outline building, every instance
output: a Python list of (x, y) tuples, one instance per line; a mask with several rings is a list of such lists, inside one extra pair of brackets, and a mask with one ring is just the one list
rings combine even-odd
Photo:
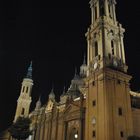
[(60, 102), (55, 101), (55, 94), (52, 88), (49, 95), (48, 102), (42, 106), (40, 99), (37, 101), (35, 109), (31, 112), (29, 112), (31, 101), (31, 90), (33, 85), (32, 72), (32, 63), (30, 66), (27, 73), (26, 77), (23, 79), (21, 91), (19, 98), (17, 102), (17, 107), (14, 122), (19, 116), (30, 117), (32, 121), (31, 128), (34, 134), (29, 137), (30, 140), (95, 140), (121, 140), (119, 139), (127, 140), (128, 137), (134, 135), (140, 136), (140, 110), (136, 105), (139, 99), (139, 93), (132, 92), (129, 86), (129, 82), (132, 77), (129, 75), (127, 73), (128, 66), (126, 65), (123, 38), (124, 29), (121, 24), (117, 21), (116, 16), (115, 10), (116, 0), (90, 0), (91, 16), (91, 24), (88, 29), (86, 34), (87, 42), (87, 63), (85, 59), (80, 69), (80, 74), (75, 73), (75, 75), (71, 82), (70, 88), (66, 91), (65, 88), (60, 98)]

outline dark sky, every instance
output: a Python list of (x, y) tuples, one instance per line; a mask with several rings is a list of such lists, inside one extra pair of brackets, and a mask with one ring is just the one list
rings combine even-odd
[[(42, 97), (43, 105), (47, 100), (47, 96), (51, 89), (52, 83), (54, 86), (54, 90), (57, 97), (62, 93), (64, 85), (68, 88), (71, 80), (74, 75), (74, 69), (82, 64), (83, 60), (83, 56), (86, 51), (86, 42), (85, 33), (90, 23), (90, 15), (89, 0), (72, 0), (68, 1), (64, 0), (39, 1), (21, 0), (11, 0), (9, 4), (7, 1), (1, 1), (0, 4), (0, 70), (1, 77), (0, 75), (0, 131), (4, 130), (13, 120), (16, 108), (16, 102), (20, 93), (21, 84), (22, 80), (26, 74), (27, 68), (31, 60), (33, 61), (33, 74), (34, 86), (32, 94), (33, 101), (32, 108), (41, 93)], [(138, 0), (133, 2), (126, 0), (117, 0), (117, 18), (126, 30), (124, 41), (125, 43), (126, 60), (129, 67), (128, 73), (132, 75), (131, 88), (133, 90), (140, 90), (140, 47), (139, 43), (140, 25), (140, 13), (139, 2)]]

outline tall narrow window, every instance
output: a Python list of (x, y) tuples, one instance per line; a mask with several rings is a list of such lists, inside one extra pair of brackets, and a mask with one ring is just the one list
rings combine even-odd
[(122, 108), (120, 106), (118, 109), (118, 115), (121, 116), (122, 116)]
[(95, 86), (95, 81), (94, 82), (93, 80), (92, 85)]
[(111, 58), (111, 54), (109, 52), (108, 56), (110, 60)]
[(108, 5), (109, 17), (112, 18), (111, 11), (111, 9), (110, 4)]
[(114, 55), (114, 43), (112, 39), (111, 43), (112, 55)]
[(105, 14), (104, 7), (104, 2), (103, 1), (99, 1), (100, 9), (100, 16), (103, 16)]
[(25, 85), (22, 90), (23, 93), (25, 89)]
[(97, 18), (97, 7), (95, 5), (95, 21)]
[(26, 89), (26, 93), (28, 93), (28, 86)]
[(95, 58), (98, 54), (98, 44), (96, 40), (95, 45)]
[(93, 137), (96, 137), (96, 131), (94, 129), (93, 133)]
[(96, 106), (96, 100), (93, 100), (92, 102), (93, 106)]
[(22, 110), (21, 115), (24, 115), (25, 109), (23, 107)]
[(124, 135), (123, 131), (120, 131), (120, 137), (124, 137)]
[(110, 5), (108, 3), (108, 10), (110, 16)]

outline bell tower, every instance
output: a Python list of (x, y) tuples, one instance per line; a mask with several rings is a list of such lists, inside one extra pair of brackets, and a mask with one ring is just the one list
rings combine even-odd
[(22, 116), (27, 117), (29, 115), (29, 111), (31, 102), (31, 93), (33, 84), (32, 75), (32, 61), (28, 69), (28, 71), (26, 76), (23, 80), (21, 90), (20, 95), (17, 101), (17, 105), (15, 117), (14, 121), (16, 121), (19, 116)]
[(122, 140), (127, 140), (127, 137), (133, 134), (132, 121), (132, 116), (131, 111), (129, 82), (131, 78), (127, 73), (127, 66), (125, 60), (125, 56), (123, 38), (124, 29), (121, 24), (117, 21), (116, 16), (115, 8), (116, 2), (115, 0), (90, 0), (91, 16), (91, 24), (86, 34), (87, 42), (87, 66), (88, 64), (87, 77), (85, 79), (87, 87), (86, 100), (86, 128), (85, 130), (86, 140), (119, 140), (124, 139)]
[(114, 67), (114, 68), (124, 72), (127, 72), (127, 68), (125, 60), (125, 56), (123, 38), (123, 34), (125, 30), (122, 27), (118, 22), (116, 19), (115, 4), (116, 4), (115, 0), (92, 0), (90, 1), (91, 15), (91, 24), (86, 34), (88, 47), (88, 64), (90, 67), (88, 74), (89, 73), (98, 68), (99, 69), (103, 68), (104, 67)]

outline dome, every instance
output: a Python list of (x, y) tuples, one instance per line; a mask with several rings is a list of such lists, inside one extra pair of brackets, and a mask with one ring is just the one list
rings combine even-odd
[(77, 85), (73, 84), (71, 84), (70, 88), (69, 88), (67, 93), (68, 95), (69, 96), (73, 98), (74, 99), (80, 96), (81, 94), (81, 93)]

